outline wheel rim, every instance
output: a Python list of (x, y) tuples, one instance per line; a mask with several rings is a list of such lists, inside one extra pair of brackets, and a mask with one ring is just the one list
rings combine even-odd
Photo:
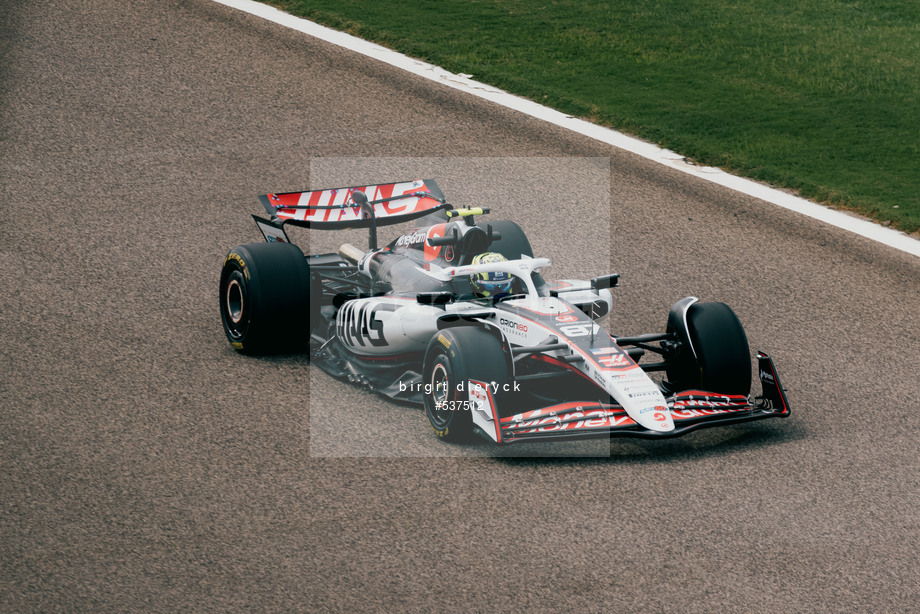
[(430, 390), (430, 399), (433, 418), (441, 425), (446, 424), (449, 420), (450, 410), (446, 405), (449, 399), (450, 393), (450, 377), (447, 366), (440, 360), (434, 364), (429, 382)]
[(241, 286), (237, 280), (232, 280), (228, 286), (227, 297), (227, 302), (228, 316), (234, 324), (239, 324), (242, 318), (243, 305), (244, 301)]
[(239, 271), (234, 271), (229, 277), (225, 291), (223, 306), (226, 326), (229, 333), (235, 338), (243, 337), (248, 326), (248, 320), (246, 292), (242, 275)]

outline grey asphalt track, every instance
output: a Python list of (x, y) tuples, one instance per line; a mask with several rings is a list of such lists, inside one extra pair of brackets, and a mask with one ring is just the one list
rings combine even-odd
[[(0, 609), (7, 611), (389, 611), (850, 612), (917, 611), (920, 600), (920, 415), (917, 358), (920, 354), (920, 263), (917, 259), (446, 89), (204, 0), (54, 1), (0, 4), (0, 206)], [(623, 273), (610, 326), (620, 333), (661, 331), (669, 305), (686, 295), (727, 302), (744, 321), (753, 347), (773, 354), (794, 407), (791, 419), (708, 431), (665, 442), (622, 441), (574, 450), (552, 445), (544, 457), (509, 458), (487, 447), (456, 448), (435, 441), (421, 412), (333, 381), (298, 357), (244, 358), (230, 349), (220, 327), (216, 293), (219, 270), (228, 248), (259, 238), (248, 214), (259, 212), (255, 195), (340, 180), (355, 184), (403, 170), (436, 177), (453, 202), (492, 205), (530, 230), (536, 248), (566, 274)], [(339, 238), (311, 236), (310, 245), (328, 250)]]

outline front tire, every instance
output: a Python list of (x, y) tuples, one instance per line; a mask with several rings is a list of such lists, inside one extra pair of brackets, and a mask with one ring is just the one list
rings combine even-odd
[(424, 362), (423, 379), (423, 396), (426, 415), (432, 428), (439, 439), (456, 443), (468, 443), (474, 440), (474, 428), (469, 401), (468, 387), (470, 380), (495, 385), (493, 398), (497, 406), (502, 391), (510, 390), (511, 375), (505, 348), (498, 337), (477, 326), (460, 326), (442, 330), (433, 337), (428, 345)]
[(254, 243), (233, 248), (225, 259), (220, 278), (220, 312), (225, 333), (234, 349), (247, 354), (267, 354), (300, 351), (308, 345), (310, 326), (310, 274), (308, 264), (301, 250), (290, 243)]
[(684, 347), (674, 361), (674, 365), (668, 369), (668, 378), (677, 390), (695, 389), (722, 394), (749, 395), (751, 388), (751, 358), (747, 337), (741, 324), (735, 313), (724, 303), (693, 303), (687, 311), (687, 329), (681, 336), (687, 336), (692, 348)]

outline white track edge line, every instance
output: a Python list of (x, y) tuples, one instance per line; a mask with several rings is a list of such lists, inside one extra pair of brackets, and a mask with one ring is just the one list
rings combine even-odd
[(735, 176), (715, 167), (702, 167), (687, 163), (684, 157), (676, 153), (618, 132), (565, 114), (534, 102), (475, 81), (464, 75), (455, 74), (438, 67), (409, 57), (379, 45), (289, 14), (254, 0), (211, 0), (386, 63), (414, 74), (496, 103), (640, 156), (663, 165), (824, 222), (910, 254), (920, 257), (920, 242), (907, 234), (843, 212), (835, 210), (755, 181)]

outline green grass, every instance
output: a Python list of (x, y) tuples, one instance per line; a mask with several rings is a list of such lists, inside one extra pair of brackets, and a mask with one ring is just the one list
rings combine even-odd
[(650, 140), (696, 161), (779, 186), (832, 206), (854, 210), (911, 233), (920, 230), (920, 5), (916, 0), (843, 1), (839, 0), (638, 0), (605, 2), (592, 0), (273, 0), (273, 4), (287, 11), (376, 42), (569, 113)]

